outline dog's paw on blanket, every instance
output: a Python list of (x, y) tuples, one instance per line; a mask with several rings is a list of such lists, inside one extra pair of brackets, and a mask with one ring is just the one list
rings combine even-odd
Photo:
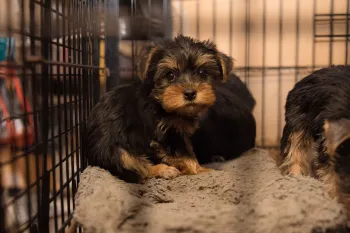
[(237, 159), (213, 166), (221, 170), (189, 176), (182, 176), (172, 180), (152, 179), (143, 184), (129, 184), (115, 178), (108, 172), (102, 169), (94, 167), (89, 167), (83, 172), (76, 197), (76, 207), (74, 217), (87, 233), (141, 232), (158, 233), (186, 233), (215, 233), (234, 232), (281, 233), (298, 232), (305, 233), (328, 232), (347, 232), (347, 218), (345, 210), (335, 200), (331, 200), (324, 192), (321, 183), (311, 178), (281, 176), (273, 161), (265, 150), (254, 149)]

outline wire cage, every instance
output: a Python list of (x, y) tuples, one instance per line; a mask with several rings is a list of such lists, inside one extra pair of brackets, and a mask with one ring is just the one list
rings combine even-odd
[(349, 0), (171, 0), (0, 0), (0, 202), (0, 232), (66, 232), (71, 222), (74, 205), (74, 196), (76, 192), (80, 174), (87, 165), (83, 155), (85, 151), (81, 141), (87, 116), (102, 94), (121, 83), (135, 77), (135, 66), (140, 48), (151, 41), (163, 38), (171, 38), (179, 33), (199, 39), (211, 39), (215, 41), (219, 49), (235, 59), (234, 71), (248, 86), (257, 102), (254, 112), (257, 123), (257, 145), (266, 148), (278, 146), (284, 122), (284, 106), (287, 93), (295, 83), (313, 70), (333, 64), (349, 64)]
[(1, 232), (64, 232), (70, 222), (74, 206), (74, 197), (81, 172), (85, 165), (82, 155), (84, 149), (80, 143), (85, 121), (91, 109), (99, 96), (100, 57), (99, 48), (102, 38), (101, 23), (102, 1), (58, 0), (0, 0), (0, 90), (0, 116), (1, 122), (0, 137), (0, 197), (1, 201), (0, 226)]

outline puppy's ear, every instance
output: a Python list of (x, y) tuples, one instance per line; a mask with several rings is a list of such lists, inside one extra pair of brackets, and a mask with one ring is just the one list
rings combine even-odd
[(202, 41), (202, 45), (203, 45), (208, 49), (216, 52), (217, 54), (216, 56), (221, 66), (222, 70), (223, 77), (222, 81), (225, 82), (227, 81), (228, 77), (231, 72), (233, 68), (233, 62), (234, 62), (233, 58), (223, 53), (218, 51), (216, 44), (210, 40), (205, 40), (207, 41)]
[(338, 120), (326, 120), (324, 126), (324, 131), (327, 148), (327, 151), (331, 154), (329, 155), (333, 156), (337, 154), (341, 156), (349, 156), (350, 154), (350, 120), (348, 119), (342, 118)]
[(227, 81), (228, 77), (231, 72), (233, 68), (233, 61), (232, 57), (230, 57), (224, 54), (225, 53), (218, 52), (218, 59), (220, 63), (222, 69), (223, 77), (222, 81), (225, 82)]
[(157, 46), (153, 45), (149, 45), (144, 48), (139, 56), (139, 60), (137, 64), (137, 73), (139, 78), (143, 81), (145, 80), (150, 69), (153, 57), (156, 55), (159, 50), (159, 49)]

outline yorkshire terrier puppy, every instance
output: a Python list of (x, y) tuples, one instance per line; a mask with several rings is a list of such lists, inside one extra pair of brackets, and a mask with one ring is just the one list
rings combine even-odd
[(227, 81), (221, 85), (216, 85), (216, 101), (212, 107), (208, 110), (208, 113), (204, 119), (200, 121), (199, 128), (191, 138), (195, 154), (196, 154), (199, 163), (222, 162), (227, 160), (234, 159), (255, 146), (256, 130), (256, 124), (255, 119), (252, 113), (255, 104), (255, 100), (244, 83), (239, 78), (233, 74), (230, 74)]
[(318, 178), (324, 182), (325, 186), (332, 197), (336, 198), (350, 208), (350, 66), (332, 66), (330, 67), (321, 69), (314, 72), (297, 83), (289, 93), (287, 98), (285, 118), (286, 122), (281, 140), (281, 154), (277, 160), (277, 164), (283, 174), (302, 175), (308, 175)]
[(89, 165), (98, 166), (107, 170), (118, 177), (128, 182), (139, 182), (151, 177), (157, 177), (170, 179), (182, 174), (195, 174), (209, 170), (200, 166), (192, 149), (190, 138), (197, 128), (199, 120), (203, 117), (216, 100), (215, 84), (227, 79), (232, 67), (232, 59), (217, 50), (216, 45), (208, 41), (199, 41), (180, 35), (173, 40), (162, 40), (147, 48), (147, 56), (139, 62), (137, 73), (141, 80), (135, 80), (128, 84), (119, 86), (104, 95), (91, 112), (87, 122), (86, 135), (86, 141), (87, 149), (86, 154)]
[(225, 87), (241, 99), (240, 104), (244, 104), (249, 110), (251, 113), (256, 105), (256, 101), (246, 85), (238, 76), (233, 73), (231, 73), (228, 78), (224, 85)]

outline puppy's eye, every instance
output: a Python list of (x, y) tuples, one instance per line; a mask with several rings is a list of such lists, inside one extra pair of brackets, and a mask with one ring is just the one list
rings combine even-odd
[(199, 69), (201, 70), (198, 70), (198, 74), (202, 77), (206, 77), (207, 75), (206, 71), (202, 70), (204, 69)]
[(174, 81), (176, 77), (175, 73), (173, 72), (168, 72), (166, 76), (169, 81)]

